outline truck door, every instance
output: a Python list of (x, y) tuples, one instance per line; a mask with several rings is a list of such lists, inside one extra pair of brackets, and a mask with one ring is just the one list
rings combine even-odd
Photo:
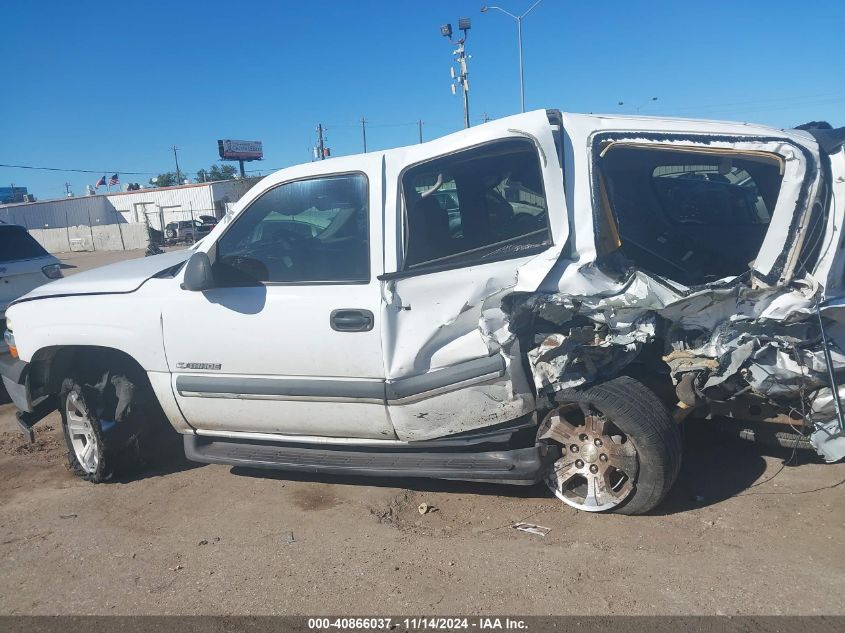
[(409, 441), (436, 438), (514, 420), (534, 412), (534, 398), (522, 366), (518, 343), (510, 338), (500, 301), (516, 289), (535, 290), (558, 258), (567, 238), (568, 224), (561, 171), (553, 131), (545, 112), (541, 111), (500, 120), (435, 142), (406, 149), (403, 154), (390, 154), (386, 170), (387, 200), (396, 202), (396, 213), (387, 213), (386, 249), (390, 270), (383, 278), (384, 310), (383, 318), (388, 410), (399, 439)]
[(329, 172), (314, 175), (314, 164), (291, 168), (261, 182), (261, 191), (247, 193), (247, 202), (202, 245), (212, 259), (216, 288), (202, 292), (180, 291), (163, 306), (163, 331), (173, 390), (186, 420), (203, 435), (245, 433), (395, 439), (384, 405), (384, 369), (381, 345), (382, 318), (378, 277), (383, 271), (382, 232), (382, 157), (373, 155), (325, 162)]

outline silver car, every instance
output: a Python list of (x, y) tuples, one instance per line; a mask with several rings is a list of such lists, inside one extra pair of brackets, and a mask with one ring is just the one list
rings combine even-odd
[[(15, 299), (26, 294), (33, 289), (49, 281), (63, 277), (59, 260), (44, 249), (22, 226), (0, 223), (0, 331), (5, 331), (5, 309)], [(6, 343), (0, 340), (0, 353), (5, 353), (8, 349)]]

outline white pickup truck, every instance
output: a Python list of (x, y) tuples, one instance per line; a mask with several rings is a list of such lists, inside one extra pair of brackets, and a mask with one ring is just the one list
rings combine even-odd
[(845, 456), (839, 393), (830, 387), (845, 368), (842, 231), (845, 214), (845, 133), (841, 130), (780, 130), (742, 123), (570, 114), (545, 109), (505, 118), (423, 144), (294, 166), (262, 179), (193, 249), (108, 266), (48, 284), (15, 301), (6, 313), (10, 350), (0, 369), (25, 430), (58, 407), (63, 419), (71, 467), (88, 481), (101, 482), (149, 448), (157, 422), (164, 418), (182, 435), (187, 456), (194, 461), (316, 472), (428, 477), (524, 484), (543, 482), (565, 503), (587, 511), (647, 512), (661, 502), (677, 476), (681, 459), (681, 426), (689, 415), (728, 420), (745, 434), (811, 445), (830, 462)]

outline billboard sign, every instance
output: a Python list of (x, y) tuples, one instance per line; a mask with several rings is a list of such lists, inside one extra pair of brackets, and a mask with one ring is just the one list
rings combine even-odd
[(229, 140), (218, 140), (218, 149), (220, 158), (224, 160), (259, 160), (263, 159), (263, 146), (261, 141)]

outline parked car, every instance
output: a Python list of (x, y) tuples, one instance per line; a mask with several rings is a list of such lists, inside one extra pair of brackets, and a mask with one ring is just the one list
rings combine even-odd
[(845, 456), (845, 443), (834, 378), (845, 369), (845, 260), (840, 239), (845, 210), (845, 129), (819, 133), (724, 122), (566, 114), (545, 109), (490, 122), (428, 143), (295, 166), (269, 176), (242, 198), (199, 247), (97, 269), (32, 291), (8, 308), (7, 334), (18, 354), (0, 365), (5, 384), (29, 428), (55, 407), (62, 415), (72, 468), (88, 481), (102, 481), (152, 443), (148, 435), (161, 417), (183, 436), (185, 454), (198, 462), (354, 475), (413, 476), (519, 484), (542, 482), (563, 502), (581, 510), (639, 514), (657, 507), (677, 478), (682, 456), (681, 428), (692, 417), (725, 419), (744, 435), (813, 447), (830, 462)]
[[(33, 288), (62, 277), (62, 272), (59, 260), (44, 249), (27, 231), (24, 227), (0, 222), (0, 329), (5, 330), (5, 312), (8, 305), (15, 299), (28, 293)], [(7, 344), (0, 340), (0, 355), (8, 352)]]
[(213, 227), (196, 220), (189, 221), (181, 221), (168, 223), (165, 227), (164, 235), (166, 241), (172, 243), (183, 242), (187, 244), (191, 244), (201, 239), (207, 235)]
[(216, 217), (207, 215), (201, 215), (197, 218), (202, 224), (213, 228), (218, 223), (218, 219)]

